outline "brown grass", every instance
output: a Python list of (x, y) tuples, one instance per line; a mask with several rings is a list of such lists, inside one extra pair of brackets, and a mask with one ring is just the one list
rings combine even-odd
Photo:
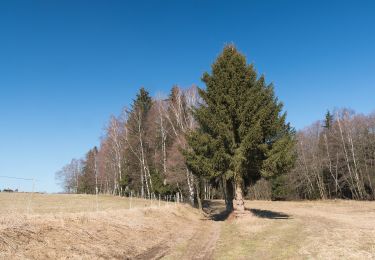
[(105, 196), (100, 198), (100, 211), (96, 211), (96, 201), (95, 196), (83, 195), (47, 195), (33, 194), (33, 213), (26, 213), (24, 206), (25, 197), (31, 194), (1, 194), (1, 205), (4, 209), (0, 215), (0, 259), (64, 259), (68, 258), (79, 259), (123, 259), (127, 257), (148, 259), (146, 254), (154, 249), (149, 256), (153, 257), (165, 254), (173, 243), (179, 242), (180, 235), (174, 232), (179, 229), (182, 236), (191, 237), (192, 230), (186, 228), (186, 226), (200, 224), (198, 212), (187, 206), (170, 203), (161, 203), (160, 208), (158, 201), (149, 201), (138, 199), (132, 201), (132, 209), (129, 209), (130, 203), (129, 199)]
[[(153, 201), (134, 198), (131, 199), (122, 197), (106, 195), (101, 195), (97, 197), (93, 195), (57, 194), (19, 193), (0, 193), (0, 203), (1, 207), (0, 216), (15, 213), (39, 214), (52, 213), (67, 213), (84, 212), (103, 211), (123, 209), (157, 206), (159, 202), (154, 200)], [(161, 202), (162, 206), (165, 203)]]
[[(32, 210), (24, 208), (30, 194), (0, 194), (0, 203), (2, 210), (0, 214), (0, 259), (157, 259), (161, 258), (170, 259), (375, 259), (375, 203), (371, 202), (338, 201), (288, 202), (250, 201), (245, 202), (249, 213), (237, 218), (231, 216), (224, 221), (214, 221), (205, 217), (196, 210), (186, 205), (167, 204), (142, 200), (133, 200), (131, 210), (129, 199), (106, 196), (99, 196), (99, 211), (97, 211), (95, 196), (83, 195), (48, 195), (34, 194), (32, 200)], [(224, 206), (222, 201), (212, 201), (210, 207), (211, 215), (219, 213)], [(220, 214), (217, 220), (224, 220)]]
[(247, 201), (246, 206), (251, 213), (248, 217), (238, 218), (224, 225), (216, 248), (215, 259), (249, 259), (249, 257), (256, 259), (375, 259), (375, 202), (343, 201), (272, 202), (266, 201)]

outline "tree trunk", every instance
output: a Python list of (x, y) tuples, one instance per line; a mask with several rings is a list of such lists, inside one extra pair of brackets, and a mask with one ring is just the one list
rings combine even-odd
[(196, 191), (196, 196), (198, 205), (198, 209), (202, 211), (203, 209), (202, 205), (201, 192), (201, 183), (200, 183), (201, 181), (199, 177), (195, 179)]
[(233, 202), (234, 210), (238, 212), (244, 212), (245, 210), (243, 195), (242, 183), (240, 181), (236, 180), (235, 183), (235, 198)]
[(226, 205), (226, 210), (228, 211), (232, 211), (233, 209), (233, 201), (234, 195), (233, 188), (233, 184), (231, 180), (225, 180), (225, 177), (223, 177), (223, 183), (224, 197)]
[(194, 206), (194, 177), (190, 171), (186, 168), (187, 184), (188, 184), (189, 192), (189, 199), (192, 206)]

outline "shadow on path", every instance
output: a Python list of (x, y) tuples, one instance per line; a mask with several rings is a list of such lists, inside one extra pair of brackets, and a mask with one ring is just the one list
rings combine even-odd
[(257, 217), (263, 218), (274, 219), (289, 219), (291, 218), (290, 215), (281, 212), (277, 212), (268, 210), (264, 210), (252, 208), (250, 209), (245, 209), (247, 210), (251, 212), (251, 213)]
[(224, 221), (228, 218), (231, 213), (231, 211), (227, 211), (225, 205), (226, 204), (222, 201), (218, 201), (212, 200), (211, 201), (205, 200), (203, 203), (203, 209), (205, 213), (210, 217), (208, 218), (214, 221)]
[(224, 211), (214, 214), (213, 214), (209, 217), (214, 221), (225, 221), (229, 216), (229, 215), (233, 212), (225, 210)]
[[(232, 212), (231, 211), (227, 211), (225, 205), (224, 201), (216, 200), (212, 200), (210, 201), (206, 200), (202, 202), (203, 210), (209, 219), (213, 220), (214, 221), (224, 221), (228, 219)], [(246, 208), (246, 212), (247, 211), (251, 213), (256, 217), (270, 219), (291, 219), (291, 216), (287, 214), (280, 212), (273, 211), (269, 210), (265, 210), (253, 208)]]

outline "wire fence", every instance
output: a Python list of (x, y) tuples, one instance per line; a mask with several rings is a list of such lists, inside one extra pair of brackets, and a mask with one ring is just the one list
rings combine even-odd
[(122, 209), (145, 208), (151, 207), (156, 208), (168, 206), (175, 206), (187, 202), (180, 192), (174, 194), (164, 195), (153, 194), (147, 197), (142, 197), (141, 194), (132, 191), (125, 195), (121, 196), (110, 194), (104, 194), (100, 193), (92, 194), (51, 194), (40, 192), (36, 192), (36, 184), (38, 180), (35, 178), (30, 178), (0, 175), (0, 184), (4, 187), (4, 182), (2, 183), (1, 179), (5, 179), (25, 182), (29, 183), (30, 187), (27, 192), (16, 189), (17, 183), (11, 188), (2, 190), (8, 192), (1, 192), (0, 202), (1, 208), (0, 214), (12, 213), (42, 213), (49, 212), (53, 213), (72, 212), (82, 212), (105, 211), (115, 209)]

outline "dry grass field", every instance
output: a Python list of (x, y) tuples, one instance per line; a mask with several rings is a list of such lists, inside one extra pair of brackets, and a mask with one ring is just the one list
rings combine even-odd
[(106, 196), (99, 196), (97, 205), (95, 196), (83, 195), (54, 195), (32, 194), (10, 194), (0, 193), (0, 259), (224, 259), (375, 259), (375, 203), (371, 202), (338, 201), (292, 202), (246, 201), (247, 214), (237, 217), (231, 215), (227, 216), (222, 213), (223, 201), (211, 201), (206, 203), (207, 217), (186, 205), (167, 204), (133, 199), (131, 203), (129, 199)]
[(221, 235), (216, 245), (215, 258), (220, 259), (346, 259), (375, 259), (375, 202), (340, 201), (290, 202), (248, 201), (246, 205), (251, 215), (247, 217), (239, 218), (222, 225)]
[(67, 213), (100, 211), (104, 211), (120, 209), (124, 209), (154, 206), (160, 202), (157, 201), (153, 201), (134, 198), (130, 199), (121, 197), (100, 195), (96, 198), (95, 196), (91, 195), (56, 194), (42, 194), (34, 193), (36, 194), (26, 193), (0, 193), (0, 202), (1, 208), (0, 215), (16, 213), (34, 213), (38, 214), (53, 213)]

